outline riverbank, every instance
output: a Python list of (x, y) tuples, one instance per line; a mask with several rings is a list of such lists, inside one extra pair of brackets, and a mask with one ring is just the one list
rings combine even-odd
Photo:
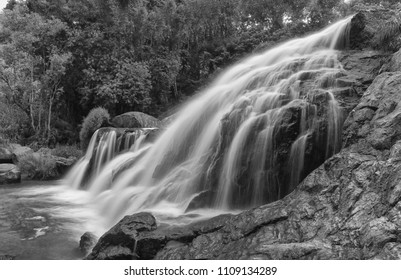
[(56, 180), (62, 178), (74, 163), (82, 156), (82, 152), (75, 146), (58, 146), (52, 149), (44, 147), (34, 149), (28, 146), (21, 146), (20, 144), (12, 143), (0, 143), (0, 185), (14, 183), (19, 183), (23, 180)]

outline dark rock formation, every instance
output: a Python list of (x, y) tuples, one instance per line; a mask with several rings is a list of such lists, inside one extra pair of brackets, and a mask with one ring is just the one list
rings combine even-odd
[(151, 116), (141, 112), (128, 112), (121, 115), (119, 115), (113, 118), (111, 122), (115, 127), (124, 128), (150, 128), (159, 127), (162, 123), (157, 119)]
[(142, 240), (141, 236), (144, 232), (147, 233), (156, 229), (156, 221), (154, 217), (147, 213), (140, 213), (138, 214), (124, 217), (119, 223), (102, 236), (97, 244), (93, 249), (92, 253), (86, 258), (91, 259), (137, 259), (136, 250), (140, 251), (144, 247), (144, 258), (151, 257), (163, 246), (158, 246), (158, 244), (147, 239)]
[(19, 183), (21, 180), (21, 173), (19, 169), (16, 165), (12, 164), (0, 164), (0, 185), (2, 184)]
[(85, 232), (81, 237), (79, 244), (79, 247), (80, 251), (86, 255), (91, 251), (96, 244), (98, 240), (98, 237), (92, 233), (90, 232)]

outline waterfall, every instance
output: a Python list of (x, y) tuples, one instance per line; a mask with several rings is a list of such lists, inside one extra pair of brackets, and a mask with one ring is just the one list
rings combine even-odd
[[(346, 74), (336, 56), (338, 51), (347, 41), (350, 18), (338, 22), (318, 33), (302, 38), (289, 41), (262, 53), (251, 56), (226, 70), (214, 83), (181, 109), (176, 118), (152, 145), (136, 148), (112, 159), (97, 172), (97, 179), (90, 184), (88, 190), (106, 218), (113, 224), (124, 215), (142, 211), (151, 211), (160, 217), (180, 216), (193, 209), (213, 209), (217, 211), (238, 210), (256, 206), (282, 198), (290, 192), (308, 173), (341, 148), (342, 111), (335, 97), (336, 79)], [(95, 160), (98, 167), (105, 156), (114, 157), (98, 146), (99, 160)], [(87, 155), (79, 164), (89, 164)]]
[[(116, 156), (129, 151), (135, 152), (141, 148), (147, 136), (153, 129), (137, 129), (133, 131), (126, 131), (124, 130), (118, 135), (117, 131), (109, 128), (96, 130), (92, 136), (86, 152), (85, 156), (78, 161), (67, 175), (66, 180), (68, 185), (75, 189), (82, 188), (83, 186), (97, 178), (105, 167), (109, 165)], [(121, 163), (121, 159), (117, 162)]]

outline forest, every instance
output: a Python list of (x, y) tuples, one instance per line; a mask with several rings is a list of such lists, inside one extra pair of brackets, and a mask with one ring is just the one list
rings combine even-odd
[(161, 118), (167, 116), (172, 108), (197, 92), (225, 67), (250, 53), (263, 50), (281, 41), (316, 30), (349, 13), (358, 5), (377, 1), (356, 1), (347, 4), (338, 0), (286, 0), (282, 1), (266, 0), (93, 0), (31, 0), (23, 1), (9, 0), (0, 18), (0, 139), (38, 147), (65, 144), (73, 145), (78, 143), (81, 123), (90, 110), (99, 106), (104, 108), (113, 116), (130, 111), (139, 111)]

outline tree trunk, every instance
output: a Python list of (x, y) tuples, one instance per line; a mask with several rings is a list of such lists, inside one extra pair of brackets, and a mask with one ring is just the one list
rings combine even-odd
[(34, 110), (33, 106), (34, 100), (34, 95), (33, 80), (33, 76), (34, 66), (32, 61), (31, 70), (31, 87), (32, 85), (31, 91), (29, 105), (30, 114), (29, 114), (31, 119), (31, 123), (32, 129), (36, 132), (35, 124), (34, 119)]
[(47, 126), (47, 139), (48, 143), (50, 141), (51, 131), (51, 122), (52, 110), (52, 106), (54, 97), (52, 96), (49, 101), (48, 119)]

